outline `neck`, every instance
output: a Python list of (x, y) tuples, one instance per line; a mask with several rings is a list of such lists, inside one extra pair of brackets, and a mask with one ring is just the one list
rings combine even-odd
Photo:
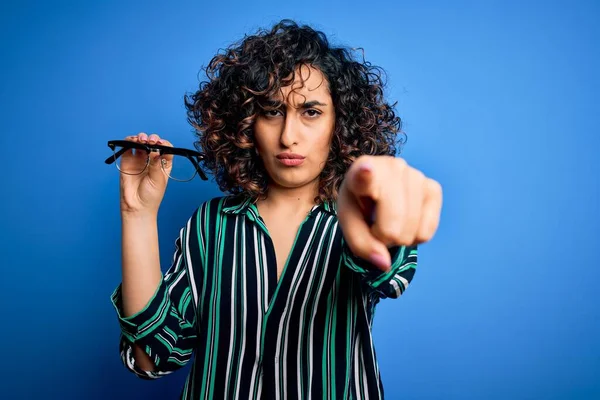
[(287, 214), (306, 214), (315, 204), (314, 199), (318, 192), (318, 179), (299, 188), (287, 188), (272, 184), (269, 185), (267, 198), (263, 200), (259, 200), (257, 205), (262, 208), (270, 211), (277, 210)]

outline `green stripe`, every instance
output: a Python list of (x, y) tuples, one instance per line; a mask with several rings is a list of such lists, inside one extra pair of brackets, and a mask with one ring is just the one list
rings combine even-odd
[(329, 294), (327, 304), (328, 304), (326, 317), (323, 343), (322, 366), (322, 384), (327, 386), (323, 388), (323, 393), (324, 399), (331, 399), (331, 386), (327, 385), (327, 383), (331, 382), (331, 375), (328, 369), (329, 367), (329, 359), (330, 353), (328, 348), (331, 346), (332, 342), (329, 338), (334, 336), (330, 335), (331, 329), (331, 314), (333, 311), (332, 299), (335, 294), (336, 287), (334, 287), (334, 290)]
[[(214, 283), (216, 275), (213, 270), (213, 280), (210, 286), (209, 309), (206, 321), (208, 325), (206, 339), (206, 346), (202, 380), (202, 385), (200, 398), (202, 399), (206, 398), (206, 391), (208, 388), (207, 383), (209, 370), (208, 366), (209, 366), (211, 350), (213, 350), (212, 343), (212, 337), (214, 329), (212, 325), (212, 314), (213, 310), (212, 305), (212, 300), (214, 293), (215, 287)], [(205, 232), (209, 232), (209, 218), (205, 218), (206, 229)], [(219, 220), (219, 215), (217, 212), (217, 219), (215, 225), (215, 229), (218, 229), (220, 221)], [(208, 268), (205, 268), (205, 277), (204, 282), (208, 282), (207, 272)], [(204, 300), (205, 296), (203, 291), (202, 299)], [(214, 244), (216, 241), (216, 237), (213, 242)], [(210, 202), (207, 205), (209, 208)]]
[(350, 383), (352, 381), (351, 377), (352, 365), (352, 353), (351, 349), (352, 343), (352, 337), (354, 322), (354, 317), (355, 313), (354, 308), (355, 308), (354, 287), (354, 276), (351, 277), (352, 281), (349, 285), (349, 301), (347, 301), (347, 307), (346, 344), (346, 358), (347, 362), (346, 369), (346, 376), (344, 381), (346, 382), (343, 399), (347, 399), (349, 397)]
[[(217, 374), (216, 369), (217, 361), (215, 356), (218, 350), (220, 334), (219, 325), (220, 327), (220, 291), (222, 278), (222, 271), (224, 248), (225, 239), (222, 236), (226, 233), (228, 217), (227, 214), (222, 213), (222, 222), (215, 227), (219, 233), (218, 236), (218, 259), (217, 257), (218, 262), (216, 266), (217, 271), (216, 273), (217, 279), (214, 285), (217, 288), (215, 296), (215, 301), (211, 302), (211, 306), (216, 303), (216, 314), (215, 318), (216, 322), (216, 330), (215, 334), (213, 358), (215, 358), (211, 365), (211, 376), (210, 383), (209, 398), (212, 399), (213, 397), (214, 381)], [(218, 207), (221, 208), (222, 204)]]
[[(157, 311), (152, 318), (138, 328), (138, 335), (136, 335), (136, 340), (143, 338), (151, 333), (155, 330), (154, 326), (158, 327), (163, 323), (169, 313), (168, 310), (165, 310), (169, 303), (168, 299), (165, 291), (165, 297), (161, 303), (161, 307)], [(145, 332), (139, 332), (139, 331), (145, 330)], [(161, 315), (162, 310), (162, 317)]]
[[(231, 393), (235, 393), (239, 380), (239, 374), (237, 370), (242, 360), (241, 360), (243, 355), (241, 352), (241, 346), (238, 352), (233, 353), (240, 355), (232, 360), (232, 366), (236, 364), (236, 371), (234, 383), (232, 390), (229, 397), (233, 396)], [(237, 220), (241, 226), (241, 241), (242, 245), (238, 244), (239, 248), (237, 249), (241, 252), (240, 261), (245, 260), (246, 252), (245, 242), (246, 238), (245, 233), (245, 228), (242, 223), (243, 219), (241, 218)], [(245, 310), (245, 302), (241, 300), (241, 307), (239, 315), (240, 319), (240, 325), (243, 324), (243, 317)], [(240, 268), (242, 276), (242, 280), (245, 284), (246, 280), (245, 274), (246, 272), (245, 268)], [(237, 280), (234, 295), (234, 301), (237, 294)], [(244, 294), (245, 290), (240, 289), (240, 293)], [(231, 328), (236, 330), (235, 326)], [(241, 328), (245, 330), (245, 326)], [(241, 345), (242, 339), (240, 342), (240, 347)]]
[(336, 349), (335, 342), (337, 326), (337, 302), (341, 279), (340, 278), (341, 273), (341, 269), (338, 269), (336, 280), (335, 291), (336, 295), (334, 299), (334, 303), (332, 306), (333, 319), (332, 324), (332, 336), (331, 334), (332, 342), (330, 343), (331, 361), (331, 388), (332, 398), (335, 399), (336, 397)]
[(182, 294), (177, 308), (179, 312), (182, 317), (185, 317), (185, 310), (186, 310), (191, 298), (191, 289), (188, 285), (184, 290)]

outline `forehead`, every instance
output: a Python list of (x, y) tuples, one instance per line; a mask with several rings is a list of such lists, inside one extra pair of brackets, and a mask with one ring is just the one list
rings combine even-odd
[(318, 69), (307, 65), (303, 65), (298, 67), (295, 71), (294, 81), (291, 85), (282, 87), (276, 100), (288, 99), (286, 100), (292, 103), (301, 103), (306, 101), (317, 100), (325, 101), (331, 98), (328, 81), (323, 73)]

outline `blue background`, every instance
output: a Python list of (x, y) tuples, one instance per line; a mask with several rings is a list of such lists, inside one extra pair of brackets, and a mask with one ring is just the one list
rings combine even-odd
[[(4, 1), (0, 7), (1, 134), (3, 179), (0, 213), (2, 277), (0, 281), (2, 358), (0, 365), (0, 398), (121, 399), (176, 398), (189, 368), (155, 382), (142, 381), (126, 371), (118, 357), (118, 324), (108, 296), (120, 281), (120, 229), (117, 170), (102, 163), (110, 153), (105, 142), (142, 131), (159, 133), (177, 146), (192, 147), (193, 135), (184, 113), (183, 94), (197, 89), (202, 68), (218, 50), (245, 35), (287, 16), (327, 32), (334, 43), (365, 48), (367, 59), (389, 71), (388, 99), (396, 101), (409, 139), (403, 155), (413, 165), (441, 182), (446, 193), (441, 227), (433, 241), (421, 247), (419, 266), (413, 285), (400, 300), (384, 300), (378, 308), (374, 332), (387, 399), (600, 399), (600, 258), (598, 251), (600, 212), (599, 146), (600, 36), (598, 3), (579, 1), (550, 2), (464, 1), (442, 2), (370, 1), (240, 2), (58, 2)], [(159, 217), (162, 268), (168, 267), (178, 230), (200, 202), (220, 194), (214, 183), (197, 180), (184, 184), (171, 181)]]

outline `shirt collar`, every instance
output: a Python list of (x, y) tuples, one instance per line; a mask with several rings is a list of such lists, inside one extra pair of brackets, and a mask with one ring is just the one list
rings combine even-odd
[(325, 211), (333, 215), (337, 215), (337, 202), (335, 201), (325, 201), (321, 206)]
[(237, 215), (246, 212), (252, 202), (252, 199), (248, 197), (240, 195), (235, 196), (231, 196), (226, 199), (225, 203), (222, 208), (222, 212), (228, 214), (232, 214)]
[[(223, 206), (222, 211), (223, 213), (236, 215), (239, 214), (246, 213), (253, 202), (251, 198), (241, 195), (236, 196), (232, 196), (227, 200)], [(333, 215), (337, 215), (337, 203), (334, 201), (326, 201), (317, 207), (316, 206), (315, 211), (322, 210), (328, 213)]]

